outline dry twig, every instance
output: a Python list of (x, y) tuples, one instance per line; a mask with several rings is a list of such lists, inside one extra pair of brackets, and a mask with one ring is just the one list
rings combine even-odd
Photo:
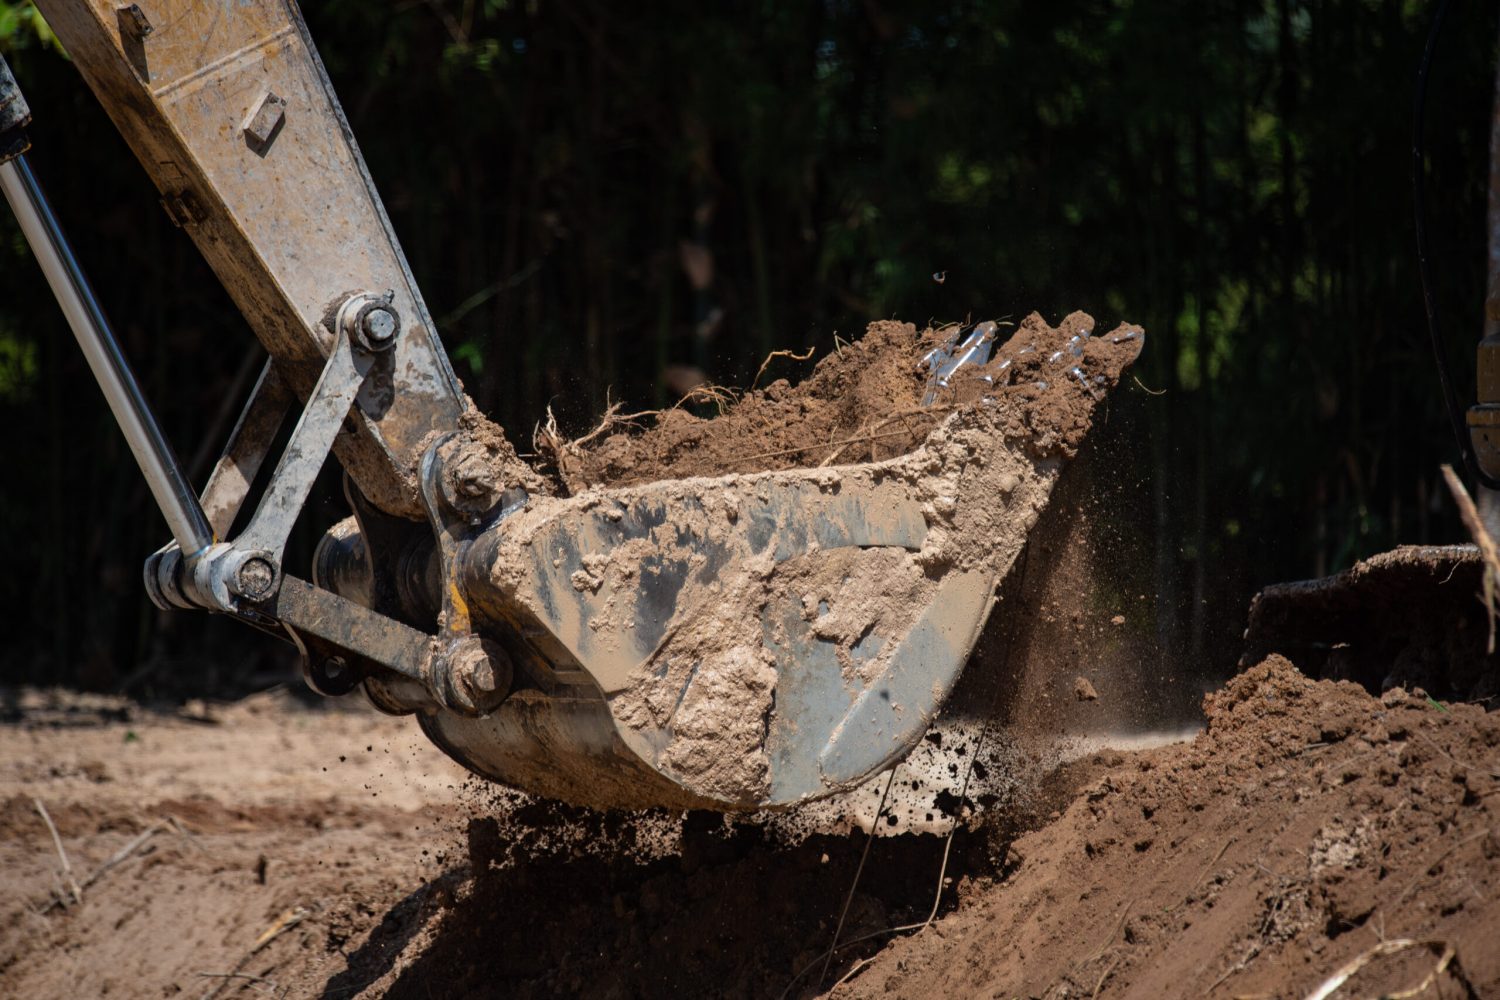
[(1091, 963), (1102, 956), (1123, 928), (1134, 903), (1133, 899), (1127, 902), (1110, 933), (1102, 940), (1097, 948), (1083, 961), (1084, 966)]
[(875, 956), (870, 956), (856, 962), (834, 985), (830, 990), (835, 989), (854, 978), (860, 972), (875, 961)]
[(845, 447), (855, 443), (870, 442), (878, 438), (902, 435), (912, 433), (908, 425), (901, 430), (885, 434), (878, 433), (884, 427), (897, 420), (905, 421), (911, 417), (948, 411), (955, 408), (951, 403), (906, 409), (886, 416), (867, 425), (853, 436), (842, 441), (828, 443), (835, 446), (832, 452), (821, 462), (819, 467), (825, 467), (831, 464), (842, 452)]
[(690, 402), (702, 403), (707, 402), (714, 403), (719, 415), (723, 416), (726, 411), (738, 401), (738, 396), (735, 390), (728, 387), (710, 383), (694, 387), (670, 409), (678, 409)]
[(1116, 956), (1115, 958), (1099, 977), (1093, 990), (1091, 996), (1091, 1000), (1097, 1000), (1100, 992), (1105, 982), (1119, 964), (1121, 960), (1120, 956)]
[[(80, 892), (91, 887), (104, 875), (130, 857), (155, 834), (161, 830), (161, 824), (152, 824), (98, 866), (84, 881), (78, 888)], [(65, 903), (55, 897), (42, 912), (49, 910)]]
[(1427, 743), (1443, 757), (1452, 763), (1466, 770), (1477, 771), (1495, 778), (1500, 779), (1500, 771), (1490, 769), (1484, 766), (1469, 763), (1459, 759), (1448, 752), (1434, 740), (1418, 731), (1412, 733)]
[(1416, 948), (1424, 948), (1439, 956), (1435, 965), (1418, 985), (1410, 989), (1394, 992), (1382, 992), (1381, 996), (1394, 1000), (1410, 1000), (1429, 989), (1441, 974), (1451, 969), (1454, 974), (1467, 989), (1470, 996), (1475, 996), (1473, 989), (1461, 972), (1454, 947), (1445, 941), (1434, 940), (1394, 939), (1380, 943), (1346, 963), (1308, 995), (1306, 1000), (1326, 1000), (1339, 990), (1350, 978), (1376, 958)]
[(299, 906), (284, 911), (258, 938), (252, 948), (250, 954), (258, 952), (283, 933), (300, 924), (310, 913), (309, 909)]
[(1221, 985), (1234, 975), (1248, 967), (1249, 963), (1261, 953), (1262, 947), (1260, 941), (1252, 941), (1248, 946), (1244, 955), (1208, 987), (1204, 994), (1205, 997), (1209, 996)]
[(199, 843), (197, 838), (175, 815), (167, 814), (167, 819), (170, 824), (182, 838), (199, 852), (208, 853), (206, 848)]
[(305, 907), (297, 906), (282, 912), (259, 937), (247, 953), (226, 973), (199, 973), (203, 975), (211, 975), (219, 978), (220, 982), (204, 996), (201, 1000), (212, 1000), (219, 995), (232, 978), (256, 978), (243, 975), (242, 971), (254, 956), (283, 933), (298, 925), (310, 915), (311, 911)]
[(810, 360), (815, 351), (815, 347), (808, 347), (804, 353), (799, 355), (788, 349), (774, 350), (764, 360), (751, 383), (750, 388), (754, 389), (759, 379), (764, 373), (772, 360), (778, 357), (784, 357), (798, 362)]
[(1477, 545), (1484, 564), (1483, 585), (1482, 595), (1489, 622), (1488, 653), (1493, 654), (1496, 648), (1496, 623), (1500, 618), (1500, 610), (1497, 606), (1497, 592), (1500, 588), (1500, 551), (1485, 528), (1472, 499), (1451, 466), (1443, 464), (1442, 472), (1456, 503), (1461, 519)]
[(840, 936), (874, 840), (878, 834), (879, 823), (885, 809), (887, 800), (894, 780), (896, 768), (894, 766), (889, 773), (868, 837), (865, 842), (855, 874), (844, 902), (834, 934), (833, 941), (827, 952), (818, 982), (820, 987), (826, 976), (834, 955), (838, 949)]
[(557, 469), (560, 477), (569, 488), (574, 488), (574, 484), (569, 481), (572, 471), (571, 464), (573, 460), (581, 459), (583, 446), (620, 428), (636, 426), (636, 421), (645, 417), (658, 415), (660, 411), (651, 410), (622, 415), (623, 403), (607, 403), (607, 407), (599, 422), (591, 431), (571, 441), (563, 437), (558, 427), (554, 412), (548, 405), (545, 422), (538, 425), (533, 432), (533, 447), (537, 453), (549, 455)]
[[(57, 829), (45, 806), (39, 798), (33, 796), (33, 803), (48, 829), (61, 865), (62, 877), (71, 894), (74, 906), (81, 901), (82, 890), (73, 875), (71, 865)], [(66, 900), (61, 900), (61, 904), (66, 906)]]
[(161, 830), (160, 824), (152, 824), (112, 855), (90, 874), (83, 886), (90, 887), (106, 873), (129, 858), (146, 843), (149, 839)]
[(1234, 843), (1236, 838), (1232, 836), (1227, 839), (1191, 886), (1189, 892), (1195, 892), (1209, 876), (1230, 847)]
[(1392, 910), (1399, 909), (1401, 905), (1410, 894), (1433, 869), (1445, 861), (1448, 857), (1459, 849), (1484, 837), (1489, 834), (1490, 830), (1485, 828), (1459, 841), (1449, 844), (1430, 861), (1422, 866), (1406, 886), (1391, 906)]

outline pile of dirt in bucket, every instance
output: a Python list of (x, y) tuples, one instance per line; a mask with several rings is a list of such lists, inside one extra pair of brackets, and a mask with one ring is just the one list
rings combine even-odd
[(596, 485), (630, 485), (666, 479), (781, 470), (882, 460), (911, 452), (947, 414), (985, 399), (1008, 413), (1007, 438), (1032, 438), (1037, 455), (1059, 453), (1070, 457), (1087, 431), (1092, 403), (1111, 388), (1121, 369), (1141, 351), (1141, 328), (1126, 324), (1097, 337), (1093, 318), (1075, 311), (1054, 328), (1035, 312), (1011, 330), (1000, 326), (989, 364), (967, 368), (924, 405), (932, 370), (926, 360), (960, 330), (953, 326), (925, 329), (892, 320), (871, 323), (862, 339), (840, 345), (818, 363), (810, 376), (794, 386), (785, 379), (742, 393), (718, 387), (702, 388), (688, 398), (716, 412), (701, 416), (682, 406), (632, 418), (616, 406), (591, 433), (567, 443), (553, 430), (540, 433), (537, 444), (569, 491)]

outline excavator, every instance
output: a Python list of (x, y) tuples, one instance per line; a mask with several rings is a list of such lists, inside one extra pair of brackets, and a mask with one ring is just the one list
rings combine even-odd
[[(412, 716), (431, 741), (477, 775), (527, 791), (586, 806), (699, 808), (728, 812), (783, 808), (854, 788), (902, 758), (920, 741), (950, 695), (1010, 570), (1097, 406), (1142, 350), (1139, 327), (1099, 334), (1073, 317), (1052, 340), (1025, 329), (1001, 344), (996, 322), (969, 323), (944, 334), (918, 361), (932, 428), (909, 450), (869, 461), (568, 490), (530, 466), (464, 395), (299, 10), (292, 1), (38, 0), (46, 20), (159, 191), (164, 212), (196, 243), (269, 355), (263, 371), (202, 489), (188, 483), (25, 156), (30, 107), (0, 61), (0, 185), (170, 529), (170, 540), (144, 561), (144, 586), (158, 608), (215, 612), (295, 644), (306, 684), (325, 697), (361, 693), (383, 712)], [(287, 538), (329, 456), (340, 464), (350, 516), (327, 528), (308, 572), (285, 565)], [(268, 474), (270, 454), (288, 419), (293, 427)]]

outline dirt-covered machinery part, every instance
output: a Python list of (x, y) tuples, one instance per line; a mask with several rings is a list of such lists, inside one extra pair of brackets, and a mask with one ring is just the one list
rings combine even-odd
[[(492, 480), (484, 443), (464, 430), (433, 441), (421, 465), (421, 489), (431, 531), (426, 535), (372, 507), (350, 486), (355, 519), (336, 526), (320, 548), (316, 579), (332, 590), (435, 635), (429, 687), (396, 689), (378, 672), (364, 682), (371, 699), (386, 711), (413, 712), (433, 742), (480, 775), (555, 798), (606, 807), (664, 806), (734, 810), (785, 806), (850, 788), (907, 753), (925, 732), (954, 684), (994, 603), (996, 586), (1019, 554), (1063, 467), (1062, 452), (1037, 447), (1031, 431), (1018, 431), (1016, 410), (986, 396), (952, 411), (913, 452), (886, 461), (589, 490), (569, 498), (529, 496), (516, 485)], [(1140, 351), (1139, 330), (1093, 339), (1083, 319), (1049, 366), (1076, 376), (1059, 384), (1087, 412)], [(974, 372), (975, 386), (991, 385), (987, 371)]]
[[(430, 435), (455, 427), (468, 406), (296, 4), (279, 0), (249, 0), (228, 5), (182, 0), (142, 0), (124, 6), (112, 0), (40, 0), (38, 7), (162, 195), (163, 208), (197, 245), (268, 352), (278, 375), (296, 398), (308, 400), (332, 345), (329, 311), (350, 300), (349, 290), (368, 290), (362, 309), (377, 299), (401, 325), (390, 363), (362, 386), (346, 434), (340, 434), (334, 448), (343, 467), (377, 507), (394, 514), (421, 519), (415, 469)], [(381, 315), (368, 325), (377, 337), (385, 328)]]
[(1500, 696), (1500, 656), (1489, 652), (1490, 626), (1482, 599), (1483, 565), (1475, 545), (1406, 546), (1374, 556), (1328, 578), (1271, 585), (1256, 595), (1250, 609), (1241, 668), (1255, 665), (1274, 652), (1285, 656), (1313, 677), (1354, 681), (1377, 693), (1394, 686), (1424, 689), (1436, 698), (1483, 701)]
[[(480, 422), (461, 393), (296, 7), (285, 0), (252, 0), (224, 9), (175, 0), (131, 4), (42, 2), (45, 15), (163, 194), (164, 208), (201, 248), (272, 357), (202, 497), (180, 497), (195, 526), (147, 563), (148, 585), (159, 605), (215, 609), (288, 637), (302, 650), (308, 683), (330, 696), (361, 687), (386, 711), (415, 712), (432, 739), (479, 774), (579, 803), (755, 809), (789, 804), (850, 787), (904, 754), (926, 730), (962, 668), (994, 601), (995, 586), (1021, 550), (1063, 464), (1056, 442), (1087, 429), (1087, 413), (1140, 350), (1139, 330), (1125, 330), (1110, 348), (1090, 341), (1091, 320), (1047, 356), (1045, 377), (1081, 403), (1065, 430), (996, 398), (1041, 399), (1049, 384), (1011, 385), (1010, 361), (972, 380), (982, 396), (954, 409), (913, 453), (862, 465), (664, 482), (561, 499), (543, 496), (494, 428)], [(280, 563), (286, 536), (331, 449), (343, 464), (357, 523), (337, 528), (321, 548), (313, 584), (285, 573)], [(237, 538), (224, 542), (287, 409), (300, 398), (302, 416), (255, 512)], [(927, 358), (937, 388), (988, 357), (997, 325), (980, 323)], [(115, 413), (155, 428), (142, 399)], [(110, 338), (84, 329), (79, 342)]]

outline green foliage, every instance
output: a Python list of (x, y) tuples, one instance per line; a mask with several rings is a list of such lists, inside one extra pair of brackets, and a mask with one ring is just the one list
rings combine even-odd
[(31, 0), (0, 0), (0, 53), (8, 53), (34, 46), (51, 50), (59, 54), (65, 54), (62, 45)]
[(34, 341), (16, 336), (13, 332), (0, 327), (0, 402), (10, 405), (23, 403), (30, 399), (37, 383), (38, 371), (38, 350)]

